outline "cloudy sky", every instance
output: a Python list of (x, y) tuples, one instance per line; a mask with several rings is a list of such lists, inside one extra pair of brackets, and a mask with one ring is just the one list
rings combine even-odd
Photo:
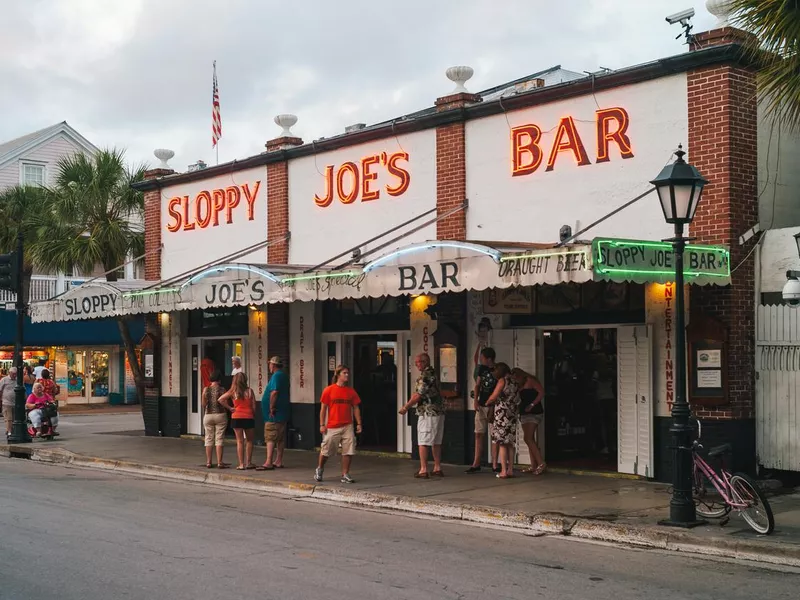
[(443, 76), (448, 65), (467, 64), (476, 71), (467, 88), (475, 92), (558, 64), (576, 71), (618, 68), (684, 52), (679, 27), (667, 25), (663, 17), (693, 6), (695, 32), (708, 30), (714, 22), (703, 0), (409, 0), (394, 2), (355, 0), (216, 0), (2, 0), (0, 27), (0, 81), (4, 83), (0, 101), (0, 142), (65, 120), (96, 145), (127, 148), (130, 161), (155, 162), (151, 150), (162, 146), (176, 151), (173, 167), (180, 171), (198, 159), (215, 162), (210, 140), (212, 60), (217, 60), (223, 123), (219, 162), (256, 154), (280, 131), (271, 118), (286, 111), (299, 116), (294, 132), (306, 141), (342, 132), (346, 125), (358, 122), (374, 123), (431, 105), (436, 97), (448, 94), (454, 85)]

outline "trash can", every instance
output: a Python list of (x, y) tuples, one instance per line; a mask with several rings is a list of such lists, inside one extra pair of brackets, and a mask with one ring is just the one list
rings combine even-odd
[(123, 395), (124, 394), (120, 393), (113, 392), (109, 394), (109, 403), (112, 405), (123, 405)]

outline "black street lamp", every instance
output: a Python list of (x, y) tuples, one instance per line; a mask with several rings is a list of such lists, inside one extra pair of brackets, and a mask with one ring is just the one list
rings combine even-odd
[(673, 465), (673, 485), (669, 519), (661, 524), (673, 526), (690, 527), (700, 524), (696, 517), (696, 509), (693, 497), (693, 470), (691, 449), (693, 428), (689, 424), (691, 412), (686, 396), (686, 380), (684, 284), (683, 260), (686, 240), (683, 236), (684, 226), (692, 222), (704, 188), (707, 183), (695, 167), (686, 163), (683, 157), (685, 153), (679, 144), (675, 162), (665, 167), (651, 183), (656, 187), (666, 222), (674, 225), (675, 237), (668, 240), (672, 244), (675, 267), (675, 322), (676, 326), (675, 367), (675, 401), (672, 408), (672, 425), (670, 429), (674, 442)]

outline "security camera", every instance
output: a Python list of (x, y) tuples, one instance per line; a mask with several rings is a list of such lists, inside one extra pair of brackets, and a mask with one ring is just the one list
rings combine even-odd
[(782, 299), (789, 305), (795, 307), (800, 306), (800, 280), (794, 277), (790, 277), (784, 286), (782, 292)]
[(670, 25), (680, 23), (685, 25), (688, 20), (695, 16), (695, 10), (692, 8), (690, 8), (666, 17), (666, 20)]

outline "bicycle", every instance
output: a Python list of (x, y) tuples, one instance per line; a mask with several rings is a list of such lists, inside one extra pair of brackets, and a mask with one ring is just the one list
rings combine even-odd
[[(762, 535), (770, 535), (774, 529), (774, 518), (772, 510), (765, 496), (751, 477), (743, 473), (730, 473), (721, 466), (718, 471), (709, 465), (699, 453), (703, 448), (701, 441), (702, 427), (698, 419), (698, 438), (692, 443), (693, 467), (693, 493), (697, 514), (705, 518), (725, 518), (721, 525), (727, 524), (729, 514), (733, 511), (737, 511), (753, 530)], [(710, 449), (707, 454), (708, 458), (721, 457), (732, 452), (732, 446), (728, 443)], [(717, 495), (708, 492), (708, 483), (715, 488)]]

